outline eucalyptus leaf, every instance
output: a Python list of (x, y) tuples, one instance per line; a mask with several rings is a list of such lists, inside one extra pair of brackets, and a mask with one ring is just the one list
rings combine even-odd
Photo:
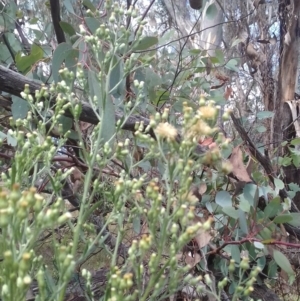
[(240, 217), (239, 216), (238, 210), (234, 209), (236, 208), (230, 207), (223, 207), (222, 210), (225, 214), (232, 218), (236, 220)]
[(19, 71), (20, 71), (23, 73), (27, 73), (32, 67), (35, 64), (40, 60), (43, 58), (44, 54), (43, 50), (39, 45), (35, 44), (33, 44), (31, 48), (31, 51), (29, 55), (22, 56), (20, 52), (16, 55), (15, 59), (16, 61), (16, 65)]
[(148, 37), (143, 37), (143, 38), (135, 42), (133, 46), (132, 51), (140, 51), (145, 50), (156, 45), (158, 42), (158, 38), (153, 36), (146, 36)]
[(52, 71), (53, 79), (56, 83), (60, 80), (59, 71), (61, 68), (62, 63), (65, 62), (66, 67), (71, 71), (75, 73), (77, 65), (79, 54), (79, 53), (78, 49), (73, 49), (71, 44), (65, 43), (60, 43), (55, 50), (53, 54), (52, 67)]
[(280, 190), (284, 188), (284, 184), (283, 181), (277, 178), (275, 178), (274, 181), (275, 187)]
[(231, 256), (233, 260), (237, 263), (240, 263), (241, 258), (239, 246), (235, 245), (232, 245), (231, 248)]
[(112, 139), (115, 133), (115, 111), (113, 102), (110, 96), (103, 92), (103, 88), (101, 84), (94, 71), (90, 70), (88, 74), (88, 79), (91, 98), (92, 97), (96, 96), (98, 100), (98, 110), (100, 114), (101, 118), (101, 130), (100, 134), (102, 139), (102, 142), (106, 142), (110, 141), (111, 145), (113, 143)]
[(225, 66), (225, 68), (226, 68), (232, 71), (238, 72), (239, 70), (238, 66), (236, 65), (238, 65), (238, 61), (235, 59), (230, 59)]
[(76, 34), (76, 32), (72, 25), (66, 22), (62, 21), (59, 22), (60, 26), (65, 33), (66, 33), (71, 37)]
[(268, 111), (262, 111), (257, 113), (257, 118), (259, 119), (263, 119), (270, 118), (274, 116), (274, 112)]
[(240, 228), (244, 234), (248, 234), (248, 229), (247, 218), (245, 212), (243, 212), (240, 208), (238, 211), (239, 218), (239, 222)]
[(10, 146), (15, 147), (17, 145), (17, 141), (15, 137), (11, 136), (8, 132), (7, 137), (7, 142)]
[(293, 138), (295, 139), (291, 140), (290, 144), (294, 145), (295, 146), (300, 144), (300, 137), (296, 137), (298, 138)]
[(280, 267), (288, 274), (290, 281), (293, 281), (295, 277), (295, 273), (289, 261), (285, 255), (279, 251), (277, 250), (273, 250), (273, 257), (278, 266)]
[(101, 24), (99, 20), (97, 18), (91, 17), (86, 17), (85, 20), (86, 23), (91, 32), (92, 33), (94, 34), (98, 28), (99, 28)]
[(277, 216), (276, 216), (273, 221), (274, 221), (274, 223), (280, 224), (287, 223), (291, 222), (293, 219), (293, 217), (289, 214), (282, 214)]
[(75, 14), (72, 3), (71, 4), (71, 0), (63, 0), (63, 2), (66, 8), (71, 14)]
[(248, 200), (249, 204), (253, 206), (254, 208), (256, 205), (259, 197), (259, 193), (257, 185), (250, 183), (247, 183), (243, 189), (243, 196)]
[(27, 118), (26, 117), (29, 110), (29, 105), (27, 101), (16, 96), (13, 96), (11, 97), (13, 102), (11, 108), (12, 113), (14, 120)]
[(209, 6), (206, 11), (206, 17), (210, 19), (211, 19), (215, 18), (216, 14), (217, 16), (218, 10), (217, 6), (214, 3), (210, 5)]
[(228, 207), (232, 206), (232, 199), (230, 194), (226, 191), (218, 191), (215, 198), (216, 205), (217, 204), (222, 207)]
[(264, 246), (261, 242), (255, 241), (254, 240), (254, 244), (255, 248), (260, 249), (264, 249)]
[(57, 123), (62, 125), (64, 135), (68, 130), (70, 130), (73, 124), (73, 122), (71, 118), (63, 116), (60, 116), (58, 119)]
[(215, 51), (215, 55), (218, 60), (219, 65), (220, 64), (223, 64), (225, 60), (224, 59), (224, 54), (222, 50), (220, 49), (216, 49)]
[(141, 220), (139, 216), (137, 216), (133, 218), (133, 228), (135, 232), (135, 233), (140, 234), (141, 228)]
[(280, 198), (278, 197), (276, 197), (269, 202), (264, 211), (264, 216), (267, 218), (271, 218), (275, 216), (279, 213), (282, 208)]
[(300, 213), (292, 212), (293, 213), (290, 213), (291, 218), (292, 216), (292, 220), (287, 223), (295, 227), (300, 227)]

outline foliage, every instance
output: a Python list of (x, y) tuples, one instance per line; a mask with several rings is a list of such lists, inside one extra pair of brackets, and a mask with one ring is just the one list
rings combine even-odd
[[(0, 266), (1, 300), (26, 300), (31, 293), (38, 300), (64, 300), (80, 294), (87, 300), (162, 300), (185, 293), (195, 299), (207, 295), (221, 301), (224, 293), (234, 300), (250, 300), (255, 287), (262, 284), (267, 277), (270, 282), (277, 277), (279, 268), (283, 270), (292, 284), (296, 275), (285, 254), (277, 246), (284, 243), (277, 239), (282, 224), (299, 227), (300, 213), (290, 212), (291, 200), (299, 190), (299, 186), (291, 183), (283, 200), (278, 196), (286, 188), (280, 176), (271, 178), (255, 160), (253, 153), (236, 141), (226, 138), (217, 126), (221, 118), (226, 123), (232, 111), (222, 109), (232, 91), (227, 95), (211, 89), (212, 82), (203, 76), (211, 63), (216, 68), (233, 72), (239, 71), (239, 59), (228, 57), (224, 49), (216, 49), (212, 55), (205, 50), (180, 48), (170, 32), (159, 36), (147, 35), (144, 29), (146, 22), (133, 7), (126, 8), (106, 0), (102, 11), (89, 1), (83, 1), (82, 23), (78, 26), (65, 19), (59, 23), (67, 41), (59, 43), (52, 54), (48, 50), (49, 31), (29, 30), (35, 41), (28, 49), (11, 37), (16, 16), (20, 19), (24, 17), (15, 3), (3, 7), (2, 17), (13, 56), (0, 51), (1, 62), (9, 66), (14, 60), (17, 71), (43, 83), (40, 90), (33, 92), (29, 83), (19, 96), (13, 95), (9, 122), (1, 122), (2, 164), (0, 203), (0, 246), (3, 256)], [(296, 138), (288, 143), (292, 155), (279, 158), (281, 166), (299, 165), (297, 146), (300, 140)], [(274, 115), (271, 111), (257, 112), (256, 132), (264, 132), (264, 121)], [(211, 19), (217, 14), (217, 6), (213, 4), (207, 8), (207, 17)], [(64, 9), (70, 14), (75, 14), (71, 1), (64, 1)], [(87, 107), (98, 122), (86, 122), (90, 116), (83, 117)], [(46, 244), (52, 257), (49, 262), (48, 253), (39, 252), (40, 244)], [(228, 80), (224, 73), (215, 76), (224, 85)], [(96, 253), (101, 253), (101, 259), (93, 262)], [(38, 20), (26, 20), (34, 24)], [(92, 262), (93, 269), (86, 268)], [(105, 280), (99, 281), (99, 273)], [(180, 51), (179, 60), (175, 49)], [(137, 122), (130, 126), (131, 119)]]

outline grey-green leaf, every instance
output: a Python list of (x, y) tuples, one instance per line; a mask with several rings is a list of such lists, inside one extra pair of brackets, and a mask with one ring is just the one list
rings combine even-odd
[(148, 37), (144, 37), (140, 40), (134, 43), (132, 50), (135, 51), (140, 51), (145, 50), (156, 45), (158, 42), (158, 38), (156, 37), (150, 36), (146, 36)]
[(222, 207), (228, 207), (232, 206), (232, 202), (230, 194), (226, 191), (221, 191), (217, 193), (215, 199), (216, 204), (217, 204)]
[(16, 96), (12, 96), (12, 99), (13, 103), (11, 107), (12, 113), (14, 120), (27, 118), (26, 117), (29, 109), (29, 106), (27, 102), (23, 99), (20, 98)]

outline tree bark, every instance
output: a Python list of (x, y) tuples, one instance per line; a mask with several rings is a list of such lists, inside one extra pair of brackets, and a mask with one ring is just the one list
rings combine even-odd
[[(275, 115), (273, 121), (273, 134), (274, 148), (279, 147), (281, 142), (290, 140), (295, 137), (295, 132), (290, 106), (284, 103), (290, 100), (294, 100), (296, 87), (298, 61), (299, 57), (300, 33), (300, 24), (299, 20), (300, 16), (300, 1), (296, 0), (291, 1), (285, 0), (279, 4), (280, 27), (281, 39), (280, 66), (278, 82), (278, 91), (275, 109)], [(285, 172), (285, 184), (294, 183), (300, 184), (300, 169), (298, 169), (293, 165), (291, 165), (283, 168)], [(299, 209), (300, 207), (300, 195), (298, 192), (294, 198), (294, 202)], [(284, 155), (288, 153), (288, 149), (279, 149), (278, 155)]]

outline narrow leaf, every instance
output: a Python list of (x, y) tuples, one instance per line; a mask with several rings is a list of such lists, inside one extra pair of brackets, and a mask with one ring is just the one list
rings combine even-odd
[(273, 257), (278, 266), (282, 268), (289, 276), (290, 280), (291, 280), (295, 277), (295, 273), (289, 261), (285, 255), (279, 251), (278, 250), (274, 250), (273, 253)]
[(282, 214), (277, 216), (276, 216), (273, 221), (274, 221), (274, 223), (280, 224), (287, 223), (291, 222), (293, 219), (291, 215), (289, 214)]
[(156, 45), (158, 43), (158, 39), (157, 37), (149, 36), (148, 37), (144, 37), (140, 40), (137, 41), (134, 45), (132, 49), (134, 51), (140, 51), (145, 50), (151, 47)]

